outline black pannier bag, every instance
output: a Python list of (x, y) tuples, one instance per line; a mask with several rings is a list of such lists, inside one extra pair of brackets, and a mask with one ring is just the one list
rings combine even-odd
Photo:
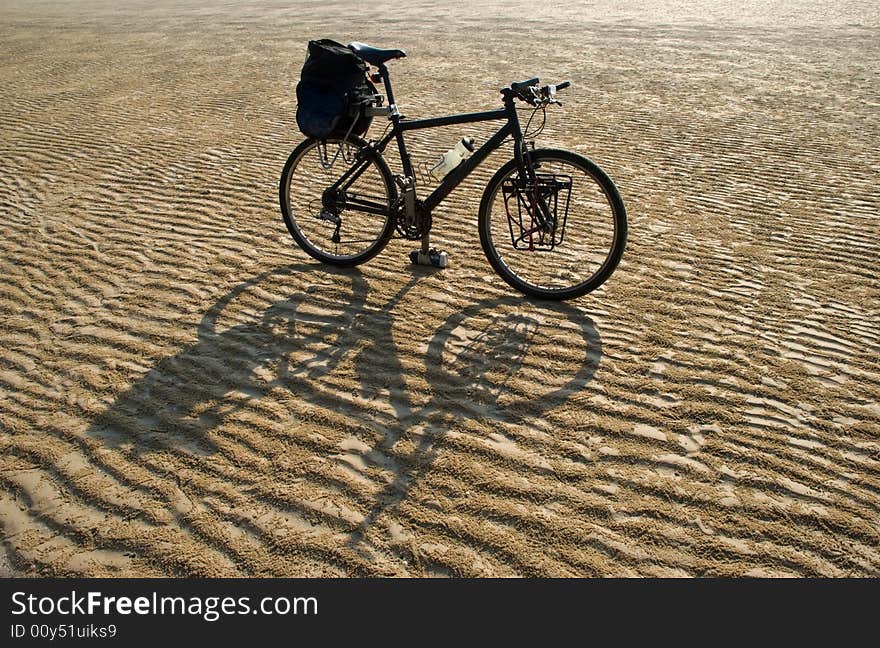
[(296, 91), (298, 105), (296, 116), (298, 128), (306, 136), (318, 139), (343, 138), (349, 133), (360, 136), (366, 133), (372, 119), (364, 114), (364, 106), (370, 103), (377, 89), (366, 78), (367, 64), (344, 45), (328, 39), (309, 41), (307, 56)]

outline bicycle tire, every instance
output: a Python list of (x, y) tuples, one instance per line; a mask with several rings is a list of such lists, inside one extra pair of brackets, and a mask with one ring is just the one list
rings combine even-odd
[(379, 222), (382, 216), (348, 210), (350, 218), (357, 216), (359, 225), (370, 230), (363, 233), (365, 246), (362, 250), (348, 254), (339, 252), (340, 243), (327, 242), (327, 248), (334, 247), (333, 251), (325, 248), (310, 231), (327, 231), (336, 224), (320, 217), (322, 210), (320, 198), (324, 190), (352, 166), (343, 164), (333, 173), (325, 173), (326, 177), (302, 183), (309, 186), (299, 187), (299, 191), (312, 191), (311, 198), (298, 196), (296, 208), (292, 205), (295, 197), (291, 190), (298, 171), (309, 152), (322, 145), (336, 146), (343, 142), (342, 138), (324, 140), (306, 139), (293, 150), (284, 166), (279, 183), (279, 197), (282, 216), (289, 233), (300, 248), (314, 258), (324, 263), (337, 266), (355, 266), (370, 260), (384, 249), (395, 230), (395, 219), (392, 215), (392, 209), (397, 200), (397, 193), (392, 174), (381, 154), (366, 146), (366, 140), (351, 135), (345, 143), (368, 156), (367, 166), (375, 168), (374, 177), (381, 178), (384, 191), (378, 192), (383, 196), (377, 196), (388, 209), (383, 222)]
[[(480, 204), (478, 222), (481, 245), (488, 260), (498, 275), (518, 291), (533, 297), (554, 300), (565, 300), (580, 297), (598, 288), (611, 276), (623, 256), (627, 235), (626, 209), (619, 192), (610, 177), (596, 164), (582, 155), (567, 150), (546, 148), (529, 151), (528, 163), (539, 171), (548, 167), (551, 162), (562, 163), (580, 171), (579, 175), (571, 179), (565, 217), (571, 222), (570, 207), (587, 207), (598, 212), (601, 203), (604, 217), (587, 223), (578, 220), (563, 225), (562, 242), (551, 249), (519, 249), (514, 229), (515, 220), (510, 216), (509, 205), (506, 201), (499, 205), (497, 198), (505, 180), (517, 178), (518, 168), (514, 158), (499, 169), (487, 185)], [(606, 248), (601, 242), (584, 254), (578, 246), (587, 246), (581, 240), (571, 241), (572, 236), (599, 238), (598, 228), (610, 229)], [(555, 272), (558, 285), (546, 285), (525, 275), (526, 266), (534, 268), (533, 274)], [(573, 202), (571, 198), (577, 180), (579, 194)], [(589, 263), (596, 271), (585, 270), (588, 259), (602, 259)], [(502, 225), (511, 230), (509, 238)], [(565, 275), (577, 277), (570, 282)], [(587, 224), (596, 226), (587, 231)], [(561, 261), (568, 261), (564, 268)], [(502, 214), (507, 221), (501, 221)]]

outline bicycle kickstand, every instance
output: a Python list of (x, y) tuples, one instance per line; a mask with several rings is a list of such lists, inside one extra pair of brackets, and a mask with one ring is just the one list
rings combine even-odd
[(448, 266), (448, 257), (445, 251), (441, 252), (435, 249), (430, 247), (430, 233), (425, 233), (421, 240), (421, 249), (410, 252), (410, 261), (414, 264), (444, 268)]

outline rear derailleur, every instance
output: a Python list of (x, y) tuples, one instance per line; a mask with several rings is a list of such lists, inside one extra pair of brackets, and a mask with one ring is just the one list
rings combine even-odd
[(345, 205), (345, 196), (344, 192), (337, 190), (336, 191), (326, 190), (322, 198), (322, 208), (317, 218), (335, 224), (334, 234), (330, 237), (332, 242), (337, 244), (341, 242), (340, 231), (342, 220), (340, 215)]

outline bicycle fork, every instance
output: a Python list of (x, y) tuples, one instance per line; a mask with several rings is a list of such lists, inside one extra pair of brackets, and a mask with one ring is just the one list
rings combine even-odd
[[(517, 148), (517, 156), (520, 168), (520, 175), (525, 170), (525, 175), (522, 189), (530, 217), (537, 220), (538, 229), (544, 233), (551, 234), (555, 231), (556, 222), (551, 209), (538, 189), (538, 180), (536, 172), (531, 160), (530, 152), (534, 150), (534, 142), (527, 142), (523, 140)], [(529, 191), (530, 186), (533, 190)]]

